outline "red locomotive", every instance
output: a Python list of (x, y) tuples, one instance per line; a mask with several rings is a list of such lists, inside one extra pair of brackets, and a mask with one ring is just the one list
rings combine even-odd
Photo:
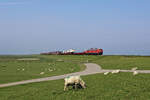
[(103, 49), (93, 48), (90, 49), (83, 52), (86, 54), (89, 55), (103, 55)]

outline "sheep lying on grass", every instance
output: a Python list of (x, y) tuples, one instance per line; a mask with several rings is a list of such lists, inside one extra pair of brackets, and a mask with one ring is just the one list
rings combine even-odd
[(139, 72), (135, 71), (134, 70), (133, 75), (137, 75), (138, 73)]
[(130, 70), (134, 71), (138, 69), (139, 68), (135, 67)]
[(109, 73), (109, 72), (105, 72), (104, 75), (110, 74)]
[(42, 75), (46, 72), (42, 72), (40, 74)]
[(68, 77), (67, 77), (63, 80), (65, 80), (64, 87), (64, 92), (67, 88), (68, 89), (69, 86), (72, 86), (74, 88), (72, 89), (82, 88), (86, 88), (85, 83), (81, 78), (80, 76), (70, 76)]
[(114, 70), (110, 73), (114, 74), (115, 73), (119, 73), (120, 71), (120, 69), (116, 69), (118, 70)]
[(133, 75), (137, 75), (138, 73), (136, 70), (139, 68), (135, 67), (131, 69), (133, 71)]

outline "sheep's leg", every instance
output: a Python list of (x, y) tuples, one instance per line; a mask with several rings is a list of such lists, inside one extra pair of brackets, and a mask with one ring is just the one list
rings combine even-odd
[(67, 85), (64, 85), (64, 92), (67, 88)]
[(81, 84), (82, 88), (86, 88), (84, 84), (82, 83), (84, 82), (80, 82), (80, 86)]
[(75, 89), (77, 89), (77, 83), (75, 83)]
[(64, 92), (66, 90), (66, 86), (64, 86)]

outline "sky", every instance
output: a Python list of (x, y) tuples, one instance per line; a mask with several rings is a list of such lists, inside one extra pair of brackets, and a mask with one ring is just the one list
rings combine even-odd
[(38, 53), (59, 50), (63, 50), (72, 48), (78, 51), (82, 51), (91, 48), (101, 48), (108, 52), (118, 50), (118, 51), (131, 50), (150, 50), (150, 4), (150, 0), (0, 0), (0, 54), (34, 54)]

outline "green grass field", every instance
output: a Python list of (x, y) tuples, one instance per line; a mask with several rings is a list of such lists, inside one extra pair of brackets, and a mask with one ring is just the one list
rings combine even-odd
[(100, 65), (102, 65), (100, 66), (104, 69), (132, 69), (134, 67), (138, 67), (138, 69), (143, 69), (144, 71), (144, 69), (148, 70), (149, 69), (150, 71), (150, 56), (103, 56), (87, 55), (83, 55), (77, 56), (79, 55), (70, 56), (72, 55), (62, 56), (63, 55), (57, 56), (59, 55), (55, 56), (42, 56), (44, 55), (40, 56), (41, 57), (48, 58), (57, 59), (59, 58), (69, 62), (69, 61), (72, 62), (87, 62), (87, 60), (90, 62), (96, 63)]
[(143, 69), (148, 70), (150, 70), (150, 56), (104, 56), (100, 57), (94, 61), (92, 61), (100, 65), (102, 65), (100, 66), (104, 69), (132, 69), (134, 67), (138, 67), (138, 69), (145, 70)]
[[(57, 75), (61, 75), (63, 74), (75, 72), (83, 70), (86, 67), (83, 64), (71, 62), (57, 61), (60, 58), (55, 59), (47, 58), (45, 56), (45, 58), (34, 56), (0, 56), (0, 83), (5, 83), (17, 81), (25, 80), (29, 79), (45, 77)], [(26, 60), (24, 61), (16, 60), (21, 58), (38, 58), (41, 60), (35, 61), (30, 61)], [(44, 72), (44, 74), (39, 74), (42, 72)]]
[[(72, 90), (70, 87), (70, 91), (63, 92), (64, 80), (59, 80), (44, 82), (28, 84), (2, 88), (0, 88), (0, 100), (149, 100), (150, 96), (150, 79), (149, 81), (150, 74), (139, 74), (133, 77), (132, 73), (121, 73), (117, 74), (109, 74), (107, 75), (99, 74), (84, 76), (82, 78), (86, 83), (88, 87), (86, 89)], [(84, 68), (83, 63), (87, 61), (99, 64), (104, 69), (130, 69), (134, 67), (138, 67), (138, 69), (150, 69), (150, 56), (143, 57), (145, 56), (86, 56), (61, 56), (63, 55), (58, 56), (52, 55), (53, 56), (37, 55), (33, 55), (31, 56), (0, 56), (0, 83), (3, 83), (34, 78), (51, 76), (83, 70)], [(18, 61), (19, 58), (38, 58), (41, 60), (35, 61)], [(55, 71), (50, 72), (46, 69), (50, 68)], [(41, 75), (38, 73), (45, 72), (45, 74)], [(24, 68), (26, 70), (17, 70), (18, 68), (20, 69)]]
[(3, 88), (0, 89), (0, 96), (1, 100), (149, 100), (150, 94), (150, 79), (149, 81), (150, 74), (140, 74), (136, 76), (134, 76), (130, 73), (121, 73), (117, 74), (110, 74), (106, 76), (105, 76), (102, 74), (88, 75), (90, 76), (84, 76), (83, 79), (86, 83), (88, 87), (85, 89), (72, 90), (71, 87), (69, 91), (63, 91), (64, 81), (65, 80), (59, 80), (46, 82), (36, 83), (24, 85), (15, 86), (11, 87)]

